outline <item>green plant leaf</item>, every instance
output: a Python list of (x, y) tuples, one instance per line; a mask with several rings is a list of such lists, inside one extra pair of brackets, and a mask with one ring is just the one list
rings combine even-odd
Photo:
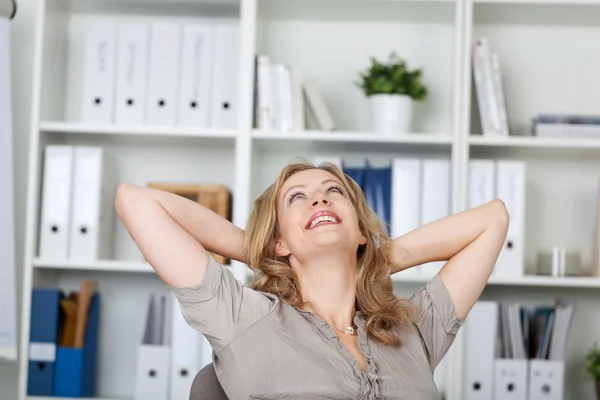
[(589, 349), (589, 350), (586, 356), (586, 370), (588, 375), (592, 380), (596, 381), (600, 380), (600, 349), (596, 343)]
[(428, 97), (428, 91), (422, 81), (422, 69), (410, 70), (405, 61), (398, 56), (396, 52), (392, 52), (387, 62), (382, 62), (373, 57), (370, 57), (370, 64), (365, 70), (359, 73), (359, 78), (355, 84), (362, 89), (366, 96), (378, 94), (389, 94), (410, 95), (414, 100), (423, 101)]

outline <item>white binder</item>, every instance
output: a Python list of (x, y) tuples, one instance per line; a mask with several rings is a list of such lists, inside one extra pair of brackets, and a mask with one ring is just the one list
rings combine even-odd
[(211, 96), (213, 41), (213, 28), (209, 26), (192, 25), (184, 27), (181, 63), (181, 82), (179, 88), (178, 115), (178, 125), (183, 126), (210, 127)]
[(498, 197), (505, 203), (509, 214), (510, 220), (507, 236), (504, 246), (498, 258), (494, 272), (495, 276), (511, 276), (509, 277), (522, 276), (524, 273), (524, 260), (525, 256), (524, 241), (525, 237), (526, 187), (526, 162), (501, 160), (497, 162), (496, 180), (497, 188), (496, 192)]
[[(451, 179), (450, 168), (450, 160), (446, 159), (422, 159), (422, 180), (421, 225), (429, 223), (447, 216), (450, 214)], [(425, 264), (420, 266), (420, 271), (422, 275), (433, 277), (438, 272), (445, 262), (443, 261), (438, 261)]]
[(529, 371), (528, 364), (528, 360), (524, 359), (495, 359), (495, 370), (494, 395), (493, 400), (528, 400), (528, 377)]
[(116, 188), (116, 182), (113, 159), (100, 147), (76, 146), (74, 152), (74, 159), (73, 202), (70, 234), (69, 259), (74, 260), (94, 260), (111, 258), (113, 230), (114, 224), (114, 199)]
[(200, 369), (201, 355), (200, 348), (201, 344), (200, 340), (202, 335), (188, 324), (183, 317), (178, 301), (173, 294), (171, 297), (172, 310), (171, 331), (171, 366), (170, 389), (170, 399), (187, 399), (189, 396), (190, 388), (196, 374)]
[(215, 31), (215, 35), (213, 65), (213, 92), (211, 102), (211, 126), (214, 128), (235, 128), (237, 124), (238, 106), (237, 101), (238, 97), (239, 67), (239, 27), (235, 25), (217, 25)]
[(474, 159), (469, 161), (469, 177), (468, 200), (468, 208), (473, 208), (484, 204), (494, 199), (496, 195), (495, 170), (495, 160)]
[(146, 117), (146, 123), (152, 125), (176, 125), (176, 118), (179, 77), (179, 71), (181, 52), (181, 30), (178, 25), (162, 23), (152, 24), (151, 30), (148, 85), (148, 93)]
[(159, 297), (153, 294), (150, 299), (142, 344), (138, 348), (136, 371), (135, 379), (134, 400), (169, 400), (169, 392), (171, 357), (171, 348), (165, 344), (164, 331), (165, 326), (166, 304), (166, 298), (164, 295)]
[[(138, 349), (137, 359), (136, 382), (134, 400), (169, 400), (169, 383), (170, 347), (163, 345), (141, 345)], [(186, 397), (189, 397), (189, 389)]]
[(149, 25), (139, 23), (124, 23), (119, 26), (118, 35), (117, 68), (117, 77), (115, 109), (115, 123), (123, 125), (140, 125), (144, 124), (146, 101), (149, 42)]
[(48, 145), (45, 149), (45, 157), (44, 161), (40, 232), (39, 254), (40, 258), (51, 260), (64, 260), (68, 259), (72, 180), (72, 174), (74, 158), (74, 150), (72, 146)]
[(564, 361), (556, 361), (532, 359), (529, 363), (529, 395), (528, 400), (563, 400), (565, 366)]
[(493, 386), (495, 353), (498, 330), (498, 306), (497, 302), (479, 301), (474, 305), (466, 319), (463, 329), (466, 345), (464, 351), (463, 400), (489, 400), (493, 398)]
[(100, 22), (89, 25), (85, 43), (84, 67), (81, 106), (81, 121), (99, 124), (109, 124), (113, 121), (116, 66), (116, 24), (108, 22)]
[[(421, 160), (417, 158), (394, 158), (392, 165), (392, 192), (391, 229), (393, 238), (395, 238), (409, 232), (419, 227), (421, 218)], [(401, 280), (403, 276), (419, 274), (419, 266), (415, 266), (392, 276), (393, 280)]]

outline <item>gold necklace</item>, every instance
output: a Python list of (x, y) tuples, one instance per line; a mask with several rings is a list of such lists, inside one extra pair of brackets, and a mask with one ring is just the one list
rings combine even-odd
[(355, 333), (355, 325), (351, 325), (342, 330), (333, 324), (331, 323), (329, 324), (341, 332), (343, 332), (348, 335), (354, 335)]

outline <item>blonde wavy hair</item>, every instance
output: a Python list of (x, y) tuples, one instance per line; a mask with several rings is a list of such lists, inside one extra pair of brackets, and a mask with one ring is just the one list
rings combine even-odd
[(391, 265), (392, 245), (385, 226), (368, 205), (361, 189), (356, 182), (335, 165), (330, 163), (323, 163), (318, 166), (304, 160), (298, 160), (287, 165), (280, 173), (277, 179), (260, 197), (255, 200), (254, 207), (249, 219), (245, 237), (245, 247), (249, 267), (256, 273), (251, 287), (257, 290), (274, 294), (282, 301), (297, 308), (304, 304), (301, 295), (299, 281), (287, 258), (275, 255), (275, 248), (278, 232), (277, 207), (280, 190), (288, 178), (301, 171), (318, 168), (327, 171), (337, 178), (345, 188), (349, 198), (356, 211), (360, 230), (368, 239), (366, 245), (360, 245), (357, 251), (356, 309), (362, 312), (365, 318), (367, 335), (384, 344), (397, 346), (401, 344), (396, 329), (415, 320), (415, 311), (412, 302), (395, 296), (390, 275)]

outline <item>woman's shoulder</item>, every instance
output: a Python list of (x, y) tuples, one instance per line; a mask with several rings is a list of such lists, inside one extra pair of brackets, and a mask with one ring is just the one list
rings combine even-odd
[(415, 304), (418, 309), (416, 323), (422, 326), (430, 326), (432, 330), (436, 328), (431, 324), (439, 324), (447, 334), (455, 334), (464, 322), (464, 318), (458, 317), (454, 304), (447, 287), (439, 275), (435, 275), (409, 299)]

